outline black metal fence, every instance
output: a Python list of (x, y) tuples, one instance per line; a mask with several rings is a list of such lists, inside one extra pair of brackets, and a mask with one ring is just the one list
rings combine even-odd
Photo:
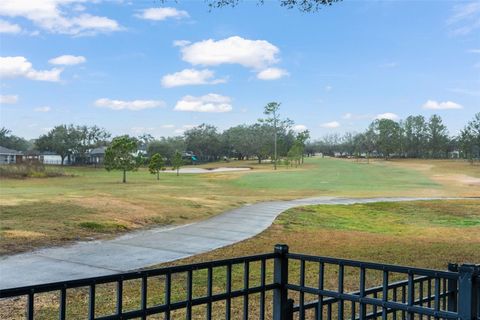
[[(0, 314), (0, 319), (54, 319), (188, 319), (269, 319), (280, 320), (301, 319), (336, 320), (360, 320), (379, 319), (386, 320), (443, 319), (480, 320), (480, 265), (450, 265), (447, 271), (433, 270), (289, 253), (287, 245), (276, 245), (273, 253), (187, 265), (31, 286), (0, 290), (1, 303), (8, 305), (0, 309), (4, 314)], [(71, 310), (77, 302), (68, 294), (74, 290), (83, 290), (86, 302), (86, 315), (72, 315)], [(138, 281), (138, 305), (126, 309), (126, 299), (131, 300), (132, 290), (125, 284), (132, 281)], [(48, 313), (39, 312), (42, 306), (37, 306), (37, 297), (43, 294), (50, 294)], [(106, 303), (103, 295), (113, 295), (109, 302), (113, 304), (111, 312), (101, 305)], [(23, 300), (24, 308), (17, 307)]]

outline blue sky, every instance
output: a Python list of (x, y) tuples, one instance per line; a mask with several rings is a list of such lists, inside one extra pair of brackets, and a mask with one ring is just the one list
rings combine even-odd
[(275, 0), (259, 7), (255, 2), (243, 1), (238, 7), (209, 10), (204, 1), (128, 1), (46, 0), (34, 2), (26, 0), (5, 0), (0, 3), (0, 26), (1, 124), (18, 135), (33, 138), (60, 123), (97, 124), (116, 134), (152, 133), (155, 137), (177, 135), (192, 126), (207, 122), (223, 129), (242, 123), (252, 123), (262, 116), (263, 105), (271, 101), (282, 102), (282, 115), (294, 120), (299, 129), (308, 128), (314, 138), (332, 132), (361, 131), (376, 117), (388, 117), (398, 120), (412, 114), (440, 114), (454, 135), (480, 110), (480, 3), (464, 1), (345, 1), (309, 14), (281, 8)]

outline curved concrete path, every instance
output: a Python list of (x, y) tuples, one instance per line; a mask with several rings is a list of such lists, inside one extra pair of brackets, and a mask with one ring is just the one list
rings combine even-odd
[(84, 241), (68, 246), (42, 249), (27, 253), (0, 257), (0, 289), (104, 275), (129, 271), (202, 253), (239, 242), (256, 235), (269, 227), (277, 216), (282, 212), (292, 207), (316, 204), (349, 204), (385, 201), (392, 202), (396, 201), (429, 200), (436, 198), (346, 198), (320, 197), (287, 201), (274, 201), (255, 204), (228, 211), (224, 213), (200, 222), (171, 228), (157, 228), (135, 232), (110, 240)]

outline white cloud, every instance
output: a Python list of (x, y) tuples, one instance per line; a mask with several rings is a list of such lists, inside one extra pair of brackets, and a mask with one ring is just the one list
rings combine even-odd
[(168, 74), (163, 77), (161, 81), (162, 86), (168, 88), (179, 86), (190, 85), (215, 84), (221, 83), (225, 83), (227, 79), (215, 79), (215, 75), (213, 71), (206, 69), (202, 70), (190, 69), (185, 69), (183, 70), (172, 74)]
[(17, 103), (19, 99), (18, 100), (18, 95), (0, 95), (0, 104), (15, 104)]
[(468, 2), (466, 3), (458, 4), (453, 7), (453, 13), (451, 17), (447, 20), (447, 24), (450, 29), (450, 34), (456, 36), (464, 36), (469, 34), (479, 28), (480, 28), (480, 2)]
[(278, 68), (268, 68), (261, 71), (257, 74), (257, 78), (261, 80), (274, 80), (279, 79), (285, 76), (288, 76), (289, 74), (286, 70)]
[(292, 131), (298, 132), (302, 132), (306, 130), (308, 130), (307, 126), (299, 124), (300, 125), (294, 125), (292, 129), (294, 130)]
[(395, 120), (399, 119), (399, 116), (397, 114), (389, 112), (385, 113), (379, 114), (373, 119), (379, 120), (382, 119)]
[(45, 106), (43, 107), (38, 107), (33, 110), (36, 112), (40, 112), (45, 113), (51, 111), (51, 108), (49, 106)]
[(340, 123), (336, 121), (331, 121), (333, 122), (329, 122), (321, 124), (320, 126), (324, 128), (336, 128), (340, 127)]
[(86, 58), (82, 56), (64, 55), (48, 60), (50, 64), (59, 65), (73, 65), (80, 64), (86, 62)]
[(171, 124), (164, 124), (166, 125), (161, 125), (161, 128), (166, 129), (171, 129), (175, 128), (175, 125)]
[(203, 96), (197, 97), (188, 95), (184, 97), (175, 104), (174, 110), (179, 111), (204, 112), (219, 113), (225, 112), (229, 112), (233, 109), (231, 103), (231, 98), (229, 97), (211, 93)]
[(16, 24), (13, 24), (9, 22), (2, 19), (0, 19), (0, 33), (4, 33), (15, 34), (20, 33), (22, 30), (20, 26)]
[(55, 33), (75, 35), (89, 35), (101, 32), (109, 32), (121, 30), (121, 28), (118, 22), (107, 17), (90, 15), (82, 10), (77, 10), (79, 4), (87, 0), (43, 0), (39, 1), (25, 0), (2, 0), (0, 3), (0, 15), (10, 17), (21, 17), (29, 20), (36, 26), (51, 33)]
[(136, 100), (128, 101), (118, 100), (114, 100), (106, 98), (102, 98), (95, 101), (95, 106), (104, 108), (108, 108), (114, 110), (127, 110), (138, 111), (146, 109), (156, 108), (158, 107), (162, 107), (166, 104), (162, 101), (158, 100)]
[(325, 86), (324, 90), (327, 92), (331, 92), (333, 89), (334, 88), (330, 85), (326, 85), (328, 86)]
[(478, 53), (476, 54), (480, 53), (480, 49), (470, 49), (466, 51), (469, 53)]
[(173, 42), (173, 46), (176, 47), (183, 47), (190, 44), (191, 42), (192, 41), (184, 40), (176, 40)]
[(463, 106), (457, 103), (450, 101), (440, 102), (433, 100), (429, 100), (422, 106), (423, 109), (440, 110), (457, 109), (461, 109), (464, 107)]
[(188, 18), (189, 16), (188, 12), (183, 10), (179, 10), (175, 8), (169, 7), (161, 7), (159, 8), (149, 8), (141, 11), (141, 13), (137, 14), (136, 17), (147, 20), (162, 21), (170, 18), (177, 19)]
[(13, 57), (0, 57), (0, 77), (9, 78), (24, 77), (32, 80), (45, 81), (50, 81), (55, 82), (60, 80), (60, 75), (63, 69), (59, 68), (54, 68), (50, 70), (46, 70), (40, 71), (34, 69), (32, 65), (25, 57), (19, 56)]
[(279, 49), (275, 46), (267, 41), (263, 40), (250, 40), (237, 36), (233, 36), (225, 39), (216, 41), (212, 39), (202, 41), (187, 45), (181, 48), (182, 56), (183, 60), (194, 65), (201, 65), (214, 66), (224, 64), (239, 64), (247, 68), (262, 69), (278, 62)]

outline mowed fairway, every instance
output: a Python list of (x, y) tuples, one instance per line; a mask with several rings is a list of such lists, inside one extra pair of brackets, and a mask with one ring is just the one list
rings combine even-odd
[[(163, 265), (174, 265), (270, 252), (276, 243), (288, 243), (290, 251), (310, 254), (415, 266), (420, 267), (445, 269), (449, 262), (480, 262), (480, 199), (465, 200), (418, 201), (394, 203), (378, 203), (347, 205), (323, 205), (294, 208), (282, 214), (268, 230), (249, 240), (204, 254)], [(88, 310), (88, 289), (70, 290), (67, 317), (76, 319), (85, 318)], [(115, 284), (97, 285), (96, 315), (112, 314), (115, 309)], [(52, 319), (58, 316), (58, 294), (44, 294), (37, 297), (36, 319)], [(125, 281), (123, 304), (125, 310), (139, 309), (141, 281)], [(164, 277), (149, 278), (148, 307), (164, 303)], [(0, 301), (0, 311), (14, 319), (25, 310), (25, 299)], [(182, 273), (172, 276), (172, 301), (180, 301), (186, 298), (186, 274)], [(200, 297), (206, 295), (207, 273), (203, 271), (193, 273), (193, 297)], [(225, 269), (213, 270), (213, 293), (225, 292)], [(358, 274), (347, 268), (345, 275), (345, 291), (358, 289)], [(243, 285), (243, 264), (233, 265), (233, 289), (241, 289)], [(326, 287), (336, 288), (338, 279), (338, 268), (326, 268)], [(306, 263), (306, 283), (317, 284), (318, 265)], [(250, 284), (260, 283), (260, 265), (253, 262), (250, 266)], [(369, 271), (366, 286), (381, 285), (382, 272)], [(242, 299), (233, 299), (233, 319), (241, 319)], [(224, 318), (225, 306), (222, 302), (214, 304), (213, 319)], [(250, 297), (250, 313), (255, 319), (258, 312), (258, 294)], [(289, 269), (292, 281), (299, 278), (299, 263), (291, 263)], [(205, 319), (205, 308), (193, 308), (194, 319)], [(267, 279), (271, 279), (272, 264), (267, 264)], [(178, 311), (173, 318), (184, 318), (184, 314)], [(272, 306), (267, 303), (267, 315)], [(162, 319), (153, 315), (152, 319)]]
[[(270, 165), (257, 165), (253, 162), (231, 162), (228, 166), (249, 166), (254, 168), (249, 172), (235, 172), (208, 174), (184, 174), (179, 176), (169, 173), (162, 174), (159, 182), (144, 169), (128, 174), (128, 184), (120, 183), (121, 173), (89, 168), (64, 168), (72, 177), (45, 178), (19, 180), (5, 179), (0, 181), (1, 223), (0, 253), (4, 254), (29, 250), (37, 247), (60, 244), (75, 240), (113, 236), (126, 231), (149, 226), (188, 223), (214, 215), (234, 207), (265, 200), (301, 198), (320, 195), (359, 197), (388, 196), (440, 197), (447, 196), (480, 196), (480, 185), (477, 181), (480, 176), (480, 168), (461, 161), (438, 162), (434, 161), (391, 161), (366, 164), (348, 160), (307, 158), (304, 165), (298, 168), (284, 168), (273, 171)], [(449, 167), (438, 172), (434, 170), (440, 164)], [(207, 165), (211, 167), (224, 166), (224, 163)]]

